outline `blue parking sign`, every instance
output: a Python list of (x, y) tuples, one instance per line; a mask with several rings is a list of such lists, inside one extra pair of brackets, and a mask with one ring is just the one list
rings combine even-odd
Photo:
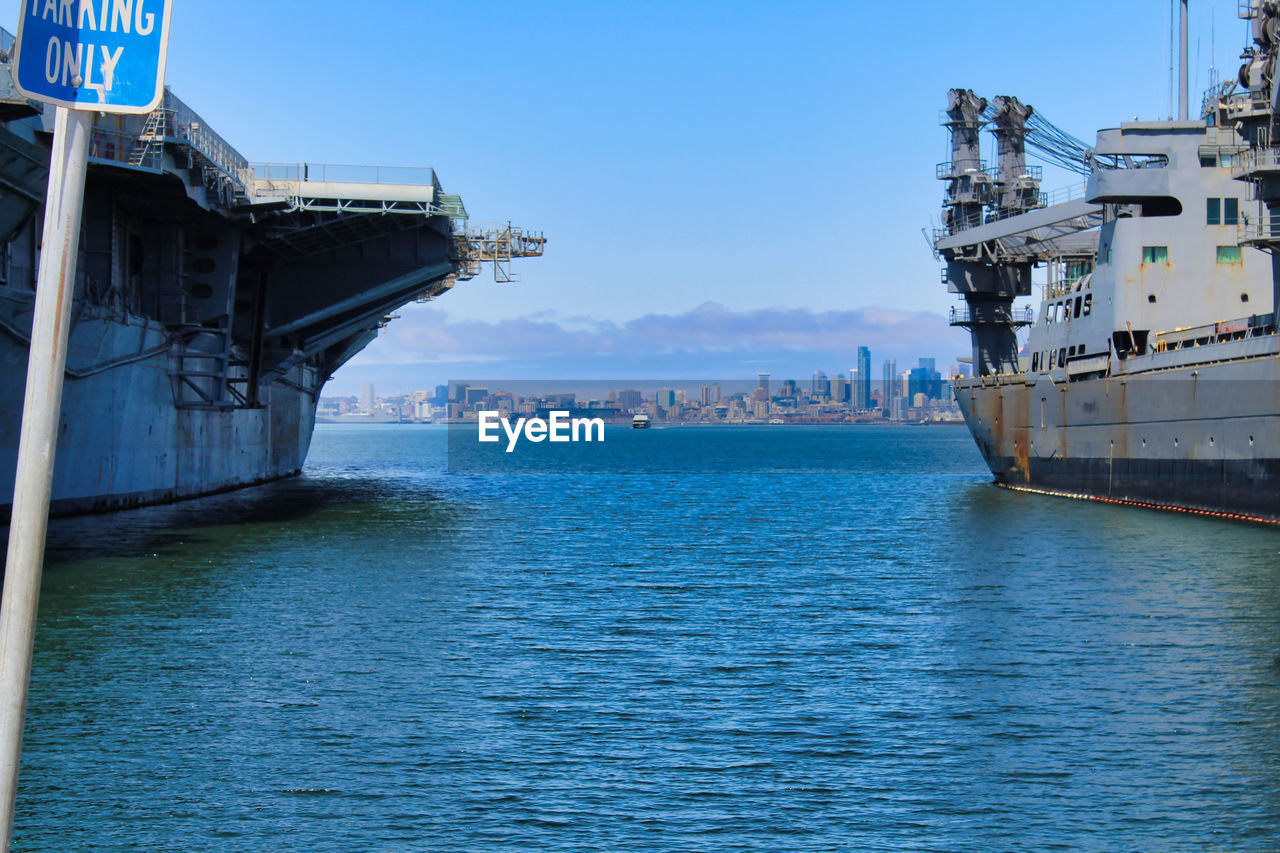
[(20, 93), (32, 99), (75, 109), (117, 113), (145, 113), (157, 108), (163, 96), (164, 71), (172, 0), (23, 0), (14, 60), (14, 81)]

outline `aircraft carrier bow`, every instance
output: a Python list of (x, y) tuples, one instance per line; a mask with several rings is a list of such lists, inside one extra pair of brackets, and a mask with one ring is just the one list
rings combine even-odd
[[(491, 263), (498, 280), (511, 280), (511, 259), (542, 255), (545, 237), (516, 227), (469, 228), (462, 198), (444, 191), (432, 168), (250, 163), (170, 91), (159, 109), (144, 116), (98, 116), (93, 127), (68, 362), (53, 488), (53, 511), (63, 513), (102, 510), (195, 497), (297, 474), (307, 455), (320, 388), (336, 370), (375, 338), (393, 310), (413, 300), (434, 298)], [(48, 168), (52, 113), (21, 97), (11, 84), (11, 34), (0, 33), (0, 394), (0, 506), (11, 501)]]

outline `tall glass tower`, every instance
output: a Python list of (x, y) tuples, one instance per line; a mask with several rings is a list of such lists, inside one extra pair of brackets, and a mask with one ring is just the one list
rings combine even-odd
[(859, 410), (867, 410), (871, 408), (870, 366), (871, 362), (869, 347), (857, 347), (857, 366), (855, 383), (853, 389), (853, 408)]

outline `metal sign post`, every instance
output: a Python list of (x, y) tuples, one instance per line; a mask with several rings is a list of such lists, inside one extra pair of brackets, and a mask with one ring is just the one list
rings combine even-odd
[(12, 66), (15, 85), (26, 97), (56, 105), (55, 120), (7, 557), (0, 611), (0, 853), (8, 853), (10, 847), (53, 474), (78, 253), (88, 151), (94, 112), (147, 113), (161, 102), (172, 0), (126, 0), (105, 4), (23, 0)]
[(58, 106), (41, 253), (3, 591), (0, 601), (0, 850), (8, 851), (11, 837), (33, 643), (61, 401), (80, 226), (85, 172), (92, 115)]

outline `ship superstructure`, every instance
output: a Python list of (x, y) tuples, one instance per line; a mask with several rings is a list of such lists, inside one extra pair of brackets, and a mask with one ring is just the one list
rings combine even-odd
[[(1253, 22), (1254, 41), (1238, 80), (1214, 90), (1205, 100), (1202, 118), (1177, 120), (1127, 123), (1099, 132), (1094, 147), (1077, 143), (1042, 121), (1027, 134), (1035, 112), (1010, 97), (988, 102), (967, 90), (951, 90), (947, 113), (954, 159), (937, 170), (947, 184), (943, 226), (934, 239), (948, 285), (966, 303), (952, 312), (952, 323), (972, 331), (974, 377), (954, 383), (959, 406), (998, 483), (1011, 487), (1269, 521), (1280, 521), (1280, 346), (1275, 313), (1280, 282), (1280, 149), (1273, 135), (1280, 97), (1275, 78), (1280, 2), (1241, 3), (1241, 15)], [(1088, 176), (1083, 185), (1054, 199), (1033, 189), (1040, 175), (1022, 159), (1027, 141), (1057, 152)], [(987, 170), (978, 150), (979, 130), (992, 123), (1000, 149), (997, 169)], [(1031, 294), (1031, 270), (1046, 270), (1038, 309), (1015, 309), (1014, 299)]]
[[(461, 197), (444, 192), (432, 169), (250, 163), (169, 91), (159, 109), (144, 116), (97, 116), (93, 131), (53, 498), (54, 512), (101, 510), (201, 495), (297, 473), (307, 454), (319, 391), (330, 375), (375, 337), (394, 309), (414, 299), (432, 299), (492, 261), (499, 280), (510, 280), (510, 259), (541, 255), (545, 238), (510, 226), (470, 230)], [(52, 117), (14, 91), (8, 58), (13, 36), (0, 32), (0, 409), (0, 506), (10, 501), (38, 256)]]

